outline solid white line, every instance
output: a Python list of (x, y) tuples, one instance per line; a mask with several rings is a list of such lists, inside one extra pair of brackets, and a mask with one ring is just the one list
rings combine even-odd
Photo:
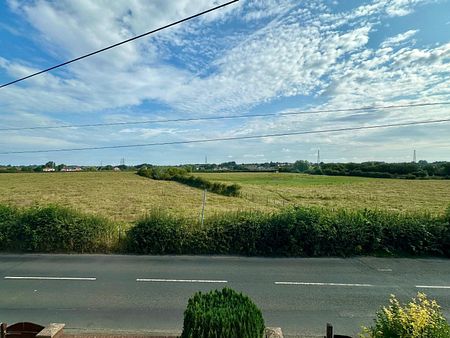
[(275, 282), (276, 285), (296, 285), (315, 286), (336, 286), (355, 287), (374, 287), (374, 285), (370, 284), (354, 284), (334, 283), (320, 283), (302, 282)]
[(135, 282), (171, 282), (190, 283), (228, 283), (228, 281), (220, 280), (194, 280), (174, 279), (153, 279), (139, 278), (135, 280), (137, 281)]
[(53, 277), (33, 276), (5, 276), (4, 279), (17, 280), (62, 280), (83, 281), (96, 281), (96, 278), (90, 277)]
[(432, 286), (426, 285), (416, 285), (416, 288), (420, 288), (435, 289), (450, 289), (450, 286), (434, 286), (430, 285)]

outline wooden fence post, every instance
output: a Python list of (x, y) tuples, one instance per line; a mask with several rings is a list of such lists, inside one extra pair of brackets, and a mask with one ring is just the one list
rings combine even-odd
[(333, 338), (333, 326), (331, 324), (327, 323), (326, 328), (326, 338)]
[(7, 325), (6, 323), (1, 323), (0, 330), (0, 338), (4, 338), (6, 337), (6, 333)]

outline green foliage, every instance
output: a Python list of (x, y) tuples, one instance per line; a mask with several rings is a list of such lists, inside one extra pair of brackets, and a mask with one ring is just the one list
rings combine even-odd
[(353, 163), (322, 163), (319, 168), (318, 166), (308, 169), (308, 172), (312, 174), (339, 176), (357, 176), (379, 178), (397, 178), (412, 179), (439, 178), (443, 178), (450, 175), (450, 162), (439, 162), (429, 163), (425, 161), (420, 161), (417, 163), (395, 163), (375, 162)]
[(363, 332), (359, 337), (366, 338), (450, 338), (450, 327), (442, 314), (440, 307), (434, 300), (429, 301), (424, 293), (418, 293), (417, 298), (415, 298), (408, 304), (402, 306), (393, 294), (391, 297), (389, 306), (383, 308), (376, 313), (375, 325), (369, 328), (363, 328)]
[(185, 238), (185, 234), (184, 219), (175, 217), (166, 213), (157, 211), (151, 213), (141, 220), (132, 228), (127, 232), (128, 244), (128, 251), (141, 254), (178, 254), (182, 253), (183, 247), (183, 242)]
[(292, 171), (299, 172), (304, 172), (310, 169), (310, 163), (307, 161), (301, 160), (297, 160), (292, 166)]
[(0, 205), (0, 250), (6, 250), (10, 248), (13, 236), (10, 235), (15, 231), (15, 226), (20, 216), (18, 210), (15, 208), (4, 205)]
[(206, 219), (203, 226), (195, 219), (172, 215), (158, 211), (150, 213), (129, 229), (123, 241), (119, 238), (118, 225), (96, 216), (88, 216), (66, 208), (52, 206), (21, 209), (0, 205), (0, 250), (38, 252), (107, 252), (120, 249), (122, 252), (144, 254), (227, 254), (257, 256), (342, 256), (365, 255), (425, 255), (450, 257), (450, 209), (442, 215), (435, 215), (424, 213), (404, 213), (388, 211), (356, 210), (336, 210), (313, 207), (290, 207), (274, 213), (252, 212), (238, 212), (217, 214)]
[(317, 208), (294, 207), (285, 209), (277, 213), (269, 214), (258, 212), (246, 212), (218, 214), (206, 220), (203, 227), (191, 220), (179, 217), (173, 218), (166, 215), (155, 214), (139, 223), (128, 233), (133, 244), (129, 249), (135, 253), (232, 254), (254, 256), (348, 256), (364, 254), (401, 255), (421, 255), (450, 256), (450, 224), (448, 216), (435, 216), (428, 214), (410, 214), (394, 212), (362, 210), (358, 211), (336, 210)]
[(222, 291), (215, 290), (205, 294), (198, 292), (189, 300), (184, 316), (182, 338), (233, 338), (237, 337), (244, 338), (259, 338), (263, 337), (265, 326), (261, 311), (257, 307), (250, 298), (229, 288), (224, 288)]
[(216, 182), (211, 182), (203, 178), (191, 175), (187, 176), (188, 170), (184, 168), (167, 167), (169, 168), (155, 167), (152, 168), (142, 167), (138, 170), (137, 174), (141, 176), (151, 178), (157, 180), (169, 180), (178, 182), (195, 188), (206, 189), (211, 192), (227, 196), (232, 196), (236, 197), (240, 195), (240, 186), (236, 184), (228, 185)]
[(22, 210), (4, 206), (0, 206), (0, 236), (1, 242), (0, 246), (1, 250), (17, 251), (40, 252), (75, 252), (79, 253), (90, 252), (105, 252), (111, 250), (116, 241), (115, 234), (116, 234), (114, 225), (110, 222), (102, 218), (94, 216), (88, 216), (66, 208), (56, 206), (38, 207)]

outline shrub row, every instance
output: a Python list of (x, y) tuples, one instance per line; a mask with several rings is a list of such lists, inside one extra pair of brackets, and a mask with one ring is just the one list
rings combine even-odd
[(346, 256), (366, 254), (450, 256), (450, 213), (440, 216), (425, 214), (410, 214), (395, 212), (362, 210), (358, 211), (334, 210), (319, 208), (294, 207), (272, 214), (242, 212), (236, 213), (217, 215), (206, 220), (203, 227), (196, 221), (162, 213), (152, 213), (137, 223), (128, 233), (128, 252), (143, 254), (230, 254), (254, 256)]
[(217, 182), (212, 182), (200, 177), (189, 175), (185, 169), (169, 167), (170, 168), (150, 168), (142, 167), (137, 173), (138, 175), (158, 180), (169, 180), (174, 181), (193, 187), (207, 190), (214, 193), (227, 196), (232, 196), (236, 197), (240, 195), (240, 186), (236, 184), (228, 185)]
[(324, 256), (381, 255), (417, 255), (450, 256), (450, 209), (443, 215), (422, 214), (364, 210), (354, 211), (306, 207), (291, 207), (275, 213), (243, 212), (219, 214), (206, 219), (203, 226), (196, 220), (159, 212), (152, 212), (129, 228), (124, 237), (119, 239), (118, 226), (100, 217), (84, 215), (72, 210), (55, 206), (20, 209), (0, 205), (0, 250), (7, 251), (44, 252), (116, 252), (143, 254), (224, 254), (256, 256)]
[(99, 252), (110, 252), (118, 242), (116, 227), (113, 223), (103, 218), (85, 215), (69, 209), (57, 206), (37, 207), (26, 209), (20, 209), (3, 205), (0, 205), (0, 250), (7, 251), (36, 252), (74, 252), (78, 253)]

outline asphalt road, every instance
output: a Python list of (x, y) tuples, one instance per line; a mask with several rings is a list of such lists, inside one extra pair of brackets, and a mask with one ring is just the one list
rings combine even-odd
[(79, 255), (0, 255), (0, 321), (11, 323), (22, 321), (30, 321), (45, 324), (52, 322), (64, 322), (68, 328), (81, 330), (175, 332), (182, 330), (183, 313), (189, 297), (195, 292), (227, 286), (248, 294), (262, 310), (267, 326), (281, 326), (286, 334), (324, 334), (326, 322), (333, 323), (336, 333), (353, 335), (359, 332), (360, 326), (371, 324), (377, 309), (387, 303), (390, 294), (395, 294), (404, 302), (422, 291), (439, 302), (446, 317), (450, 319), (450, 260), (438, 259), (355, 258), (349, 259), (330, 258), (290, 259), (227, 257)]

